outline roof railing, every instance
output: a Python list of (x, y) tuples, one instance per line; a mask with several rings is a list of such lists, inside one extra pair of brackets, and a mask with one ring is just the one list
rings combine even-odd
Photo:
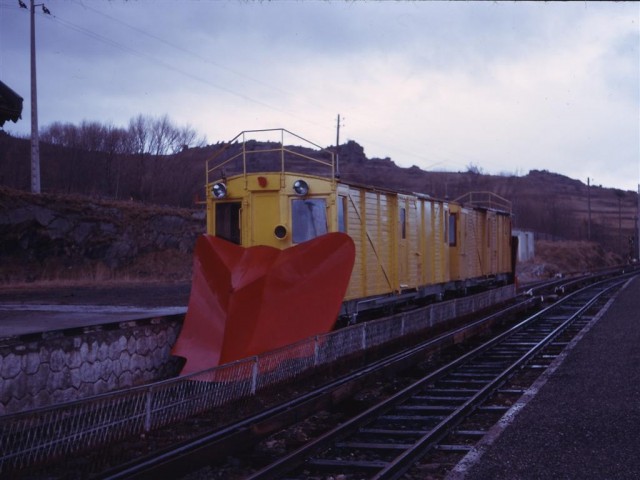
[[(327, 168), (331, 179), (335, 178), (336, 169), (335, 162), (335, 153), (283, 128), (275, 129), (247, 130), (241, 132), (228, 142), (210, 158), (207, 161), (206, 170), (207, 184), (211, 183), (209, 178), (216, 171), (221, 171), (220, 176), (225, 176), (224, 169), (237, 166), (237, 162), (241, 162), (241, 169), (237, 168), (245, 177), (250, 170), (251, 162), (260, 155), (279, 154), (279, 173), (284, 173), (287, 168), (287, 160), (294, 159), (300, 159)], [(269, 134), (273, 137), (274, 133), (279, 134), (279, 139), (259, 140), (255, 138), (263, 134)], [(312, 150), (318, 156), (313, 156), (303, 153), (304, 148)], [(304, 145), (299, 145), (300, 151), (291, 146), (293, 142), (300, 142)], [(232, 148), (240, 143), (240, 149)], [(224, 155), (231, 150), (231, 155)], [(285, 139), (289, 145), (285, 145)]]
[(492, 192), (486, 191), (481, 191), (479, 192), (470, 192), (454, 200), (455, 202), (465, 206), (469, 206), (508, 213), (512, 213), (512, 202)]

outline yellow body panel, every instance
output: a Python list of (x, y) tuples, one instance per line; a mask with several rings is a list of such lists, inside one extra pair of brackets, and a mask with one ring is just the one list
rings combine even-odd
[(339, 190), (346, 200), (347, 208), (347, 228), (346, 233), (352, 237), (356, 246), (356, 258), (351, 280), (347, 294), (347, 299), (357, 298), (385, 294), (396, 290), (393, 232), (394, 216), (393, 210), (395, 202), (390, 201), (387, 195), (377, 192), (341, 185)]
[(450, 280), (450, 270), (448, 236), (447, 226), (449, 211), (442, 202), (434, 202), (430, 204), (431, 210), (431, 231), (428, 238), (428, 247), (426, 255), (431, 257), (431, 261), (433, 266), (433, 273), (431, 279), (434, 284), (443, 283)]

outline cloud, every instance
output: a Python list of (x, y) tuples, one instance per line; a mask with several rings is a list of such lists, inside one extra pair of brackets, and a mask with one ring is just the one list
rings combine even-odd
[[(341, 139), (352, 139), (363, 145), (368, 156), (390, 157), (401, 166), (417, 165), (429, 169), (465, 170), (470, 163), (493, 173), (546, 169), (578, 178), (595, 177), (624, 188), (635, 188), (638, 179), (640, 78), (639, 4), (602, 2), (212, 2), (84, 1), (55, 2), (51, 18), (38, 15), (39, 122), (94, 120), (124, 125), (136, 114), (167, 115), (178, 123), (192, 125), (211, 142), (229, 139), (243, 129), (285, 127), (325, 146), (334, 142), (337, 113), (344, 118)], [(0, 15), (0, 69), (4, 81), (25, 97), (25, 113), (18, 131), (29, 132), (28, 24), (26, 11), (2, 3)], [(615, 160), (619, 175), (606, 165)]]

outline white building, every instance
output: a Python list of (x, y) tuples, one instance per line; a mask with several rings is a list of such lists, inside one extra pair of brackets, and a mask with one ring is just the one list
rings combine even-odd
[(513, 236), (518, 237), (518, 241), (517, 262), (523, 262), (531, 259), (535, 257), (534, 239), (534, 232), (530, 231), (518, 230), (514, 229), (512, 232)]

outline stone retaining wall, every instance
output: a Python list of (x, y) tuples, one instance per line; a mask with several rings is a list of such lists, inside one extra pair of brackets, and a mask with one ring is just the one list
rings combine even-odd
[(181, 367), (178, 359), (171, 357), (170, 352), (182, 325), (183, 315), (172, 316), (51, 332), (0, 339), (0, 415), (8, 414), (80, 399), (90, 396), (160, 380), (176, 375)]

